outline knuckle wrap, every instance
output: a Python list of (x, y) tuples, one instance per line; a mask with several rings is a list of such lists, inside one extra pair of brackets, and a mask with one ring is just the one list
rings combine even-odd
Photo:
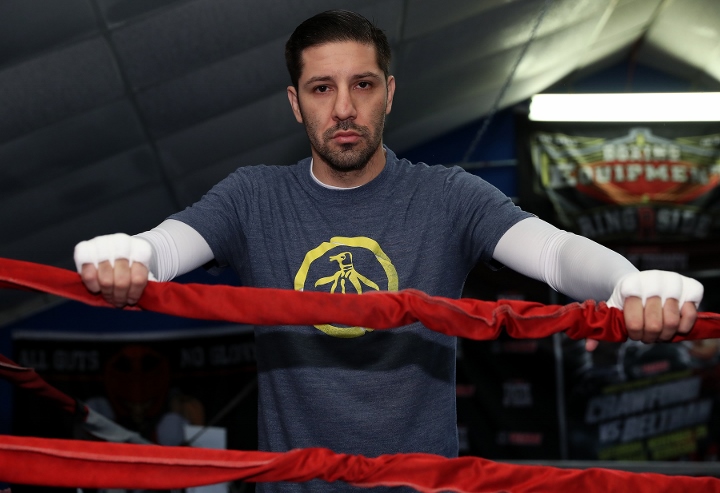
[(152, 254), (152, 248), (148, 242), (139, 238), (133, 237), (123, 233), (117, 233), (109, 235), (99, 236), (87, 241), (83, 241), (77, 244), (74, 251), (74, 259), (77, 271), (81, 272), (83, 264), (92, 264), (97, 268), (99, 264), (104, 261), (109, 261), (113, 267), (116, 259), (127, 259), (131, 266), (135, 261), (149, 267)]
[(663, 305), (667, 299), (677, 299), (680, 307), (686, 302), (691, 302), (698, 306), (702, 299), (704, 292), (702, 284), (696, 280), (673, 272), (654, 270), (647, 270), (630, 274), (622, 278), (617, 284), (607, 304), (612, 307), (623, 308), (625, 299), (629, 297), (637, 297), (641, 299), (644, 307), (647, 299), (656, 296), (660, 297)]

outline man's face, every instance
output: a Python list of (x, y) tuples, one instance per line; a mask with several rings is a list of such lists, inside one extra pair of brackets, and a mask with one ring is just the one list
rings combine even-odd
[(378, 65), (374, 46), (355, 42), (338, 42), (314, 46), (303, 51), (303, 68), (297, 90), (292, 86), (288, 88), (288, 94), (296, 119), (305, 125), (314, 155), (336, 171), (343, 172), (363, 169), (370, 159), (380, 148), (385, 119), (391, 108), (395, 85), (393, 76), (386, 79)]

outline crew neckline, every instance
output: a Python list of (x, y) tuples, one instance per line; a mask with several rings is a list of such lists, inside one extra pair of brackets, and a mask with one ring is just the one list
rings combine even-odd
[(305, 183), (307, 191), (319, 199), (333, 202), (336, 201), (344, 201), (348, 199), (355, 200), (361, 200), (368, 194), (373, 193), (385, 184), (388, 180), (397, 159), (396, 155), (383, 144), (386, 157), (386, 161), (385, 165), (379, 174), (369, 182), (359, 186), (348, 188), (329, 186), (319, 181), (312, 172), (312, 157), (308, 157), (298, 163), (300, 165), (298, 177), (301, 181)]
[(329, 190), (345, 191), (359, 188), (364, 185), (359, 185), (351, 187), (340, 187), (326, 184), (320, 181), (316, 176), (313, 171), (313, 166), (314, 160), (311, 156), (310, 161), (310, 169), (309, 169), (311, 177), (317, 184)]

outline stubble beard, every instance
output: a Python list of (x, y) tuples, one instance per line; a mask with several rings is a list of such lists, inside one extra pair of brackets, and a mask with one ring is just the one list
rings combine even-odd
[[(381, 144), (385, 120), (385, 114), (384, 110), (377, 113), (372, 120), (372, 127), (360, 126), (349, 120), (342, 121), (319, 135), (317, 129), (319, 125), (314, 121), (303, 118), (308, 136), (312, 147), (315, 151), (330, 167), (334, 171), (338, 173), (344, 173), (362, 170), (366, 167), (370, 160)], [(354, 131), (361, 136), (358, 142), (349, 144), (333, 145), (332, 139), (334, 134), (339, 131)]]

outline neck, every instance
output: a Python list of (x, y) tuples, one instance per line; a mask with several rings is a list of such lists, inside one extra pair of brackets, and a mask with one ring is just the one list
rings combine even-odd
[(340, 171), (332, 167), (326, 162), (312, 148), (312, 172), (317, 179), (322, 183), (326, 185), (343, 188), (354, 188), (368, 183), (380, 174), (384, 168), (386, 163), (386, 154), (383, 147), (379, 146), (366, 165), (360, 169), (348, 171)]

